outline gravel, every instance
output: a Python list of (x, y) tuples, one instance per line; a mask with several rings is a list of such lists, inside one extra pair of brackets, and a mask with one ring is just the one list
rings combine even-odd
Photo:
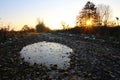
[[(115, 48), (110, 44), (112, 46), (108, 46), (108, 44), (102, 44), (92, 42), (88, 41), (84, 41), (79, 38), (78, 35), (71, 36), (67, 35), (50, 33), (46, 33), (44, 34), (40, 34), (29, 36), (24, 37), (12, 43), (8, 43), (5, 45), (0, 46), (0, 80), (120, 80), (120, 50), (119, 48)], [(66, 69), (59, 69), (57, 65), (53, 65), (50, 67), (48, 67), (42, 64), (37, 64), (31, 65), (20, 58), (20, 54), (19, 53), (22, 48), (27, 45), (30, 44), (37, 42), (41, 42), (39, 41), (44, 41), (55, 42), (63, 44), (68, 46), (73, 49), (73, 52), (75, 53), (71, 53), (70, 58), (70, 66)]]

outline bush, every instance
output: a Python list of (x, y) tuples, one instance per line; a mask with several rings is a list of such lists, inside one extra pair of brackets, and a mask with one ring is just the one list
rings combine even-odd
[(36, 26), (36, 31), (39, 32), (49, 32), (50, 30), (48, 27), (47, 28), (43, 22), (39, 22)]

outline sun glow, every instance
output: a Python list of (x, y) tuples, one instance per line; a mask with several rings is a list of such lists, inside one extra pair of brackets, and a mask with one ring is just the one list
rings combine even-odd
[(87, 20), (86, 23), (87, 26), (91, 26), (92, 24), (92, 20)]

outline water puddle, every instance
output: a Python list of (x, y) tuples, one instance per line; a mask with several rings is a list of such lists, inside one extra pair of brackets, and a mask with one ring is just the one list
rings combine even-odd
[(23, 47), (23, 48), (20, 52), (21, 58), (24, 58), (25, 61), (30, 63), (31, 64), (37, 63), (38, 64), (44, 64), (48, 66), (57, 64), (59, 66), (57, 67), (63, 68), (67, 68), (65, 67), (69, 66), (69, 60), (70, 62), (69, 56), (71, 52), (72, 52), (74, 51), (70, 48), (64, 45), (58, 43), (50, 42), (46, 42), (45, 41), (36, 43)]

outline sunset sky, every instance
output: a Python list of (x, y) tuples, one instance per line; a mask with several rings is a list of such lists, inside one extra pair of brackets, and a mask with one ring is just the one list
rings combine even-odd
[[(60, 29), (61, 27), (61, 22), (64, 21), (65, 23), (71, 25), (69, 26), (74, 26), (75, 24), (76, 16), (79, 12), (84, 6), (88, 0), (0, 0), (0, 25), (4, 26), (9, 25), (13, 28), (17, 30), (21, 29), (24, 25), (28, 25), (34, 27), (37, 23), (37, 19), (43, 19), (46, 25), (50, 27), (52, 29)], [(120, 9), (119, 11), (120, 5), (120, 0), (89, 0), (97, 5), (99, 4), (103, 4), (110, 5), (110, 6), (112, 9), (113, 18), (115, 19), (115, 17), (120, 17)]]

